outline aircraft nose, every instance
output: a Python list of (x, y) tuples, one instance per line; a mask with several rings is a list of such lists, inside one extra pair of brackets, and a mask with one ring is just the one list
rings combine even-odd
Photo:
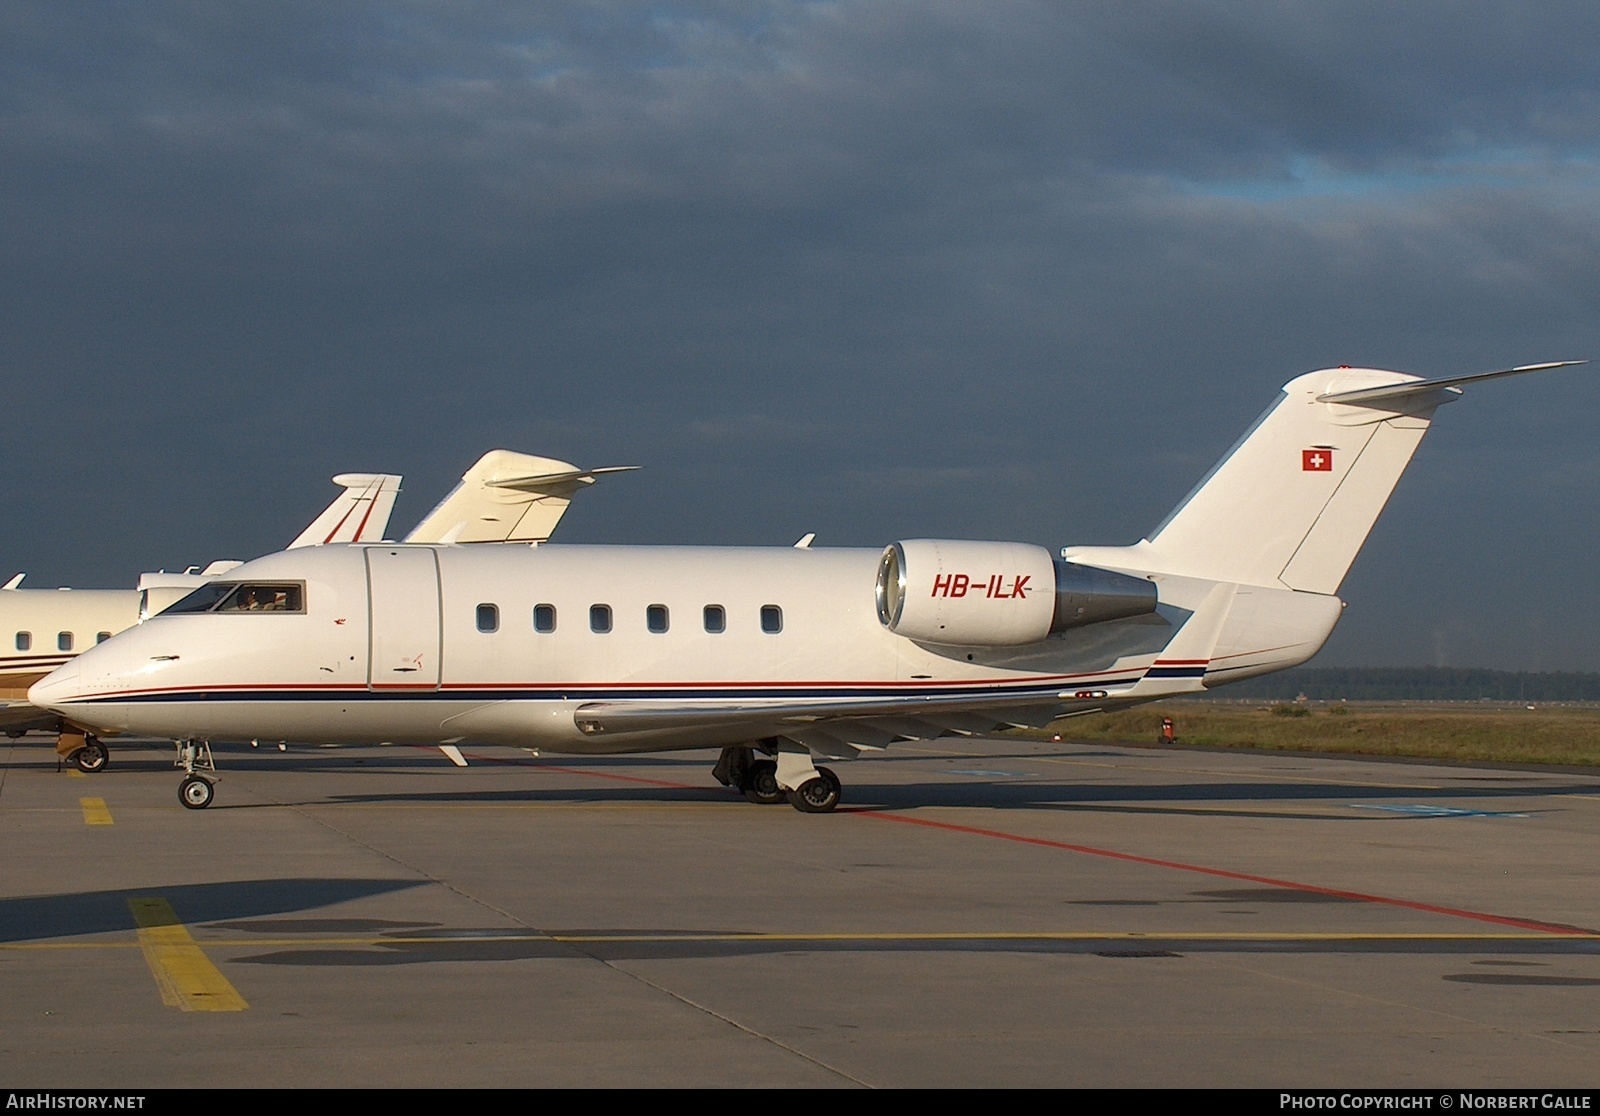
[(81, 692), (80, 675), (80, 665), (77, 659), (72, 659), (29, 687), (27, 698), (30, 703), (39, 707), (58, 711), (59, 704), (70, 700)]

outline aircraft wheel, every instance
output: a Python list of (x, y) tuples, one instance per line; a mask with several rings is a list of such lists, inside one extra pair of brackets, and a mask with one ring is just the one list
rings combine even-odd
[(191, 775), (180, 784), (179, 793), (180, 800), (185, 807), (191, 809), (204, 809), (211, 803), (214, 793), (213, 784), (205, 779)]
[(92, 736), (87, 738), (85, 745), (74, 752), (72, 758), (79, 770), (85, 773), (93, 773), (103, 770), (109, 762), (109, 753), (104, 744)]
[(788, 799), (797, 810), (807, 813), (821, 813), (832, 812), (841, 801), (842, 793), (841, 783), (832, 771), (825, 767), (817, 767), (817, 777), (808, 781), (796, 790), (788, 792)]
[(777, 764), (770, 760), (759, 760), (746, 767), (740, 789), (748, 801), (760, 805), (774, 804), (784, 801), (788, 795), (778, 784), (776, 778)]

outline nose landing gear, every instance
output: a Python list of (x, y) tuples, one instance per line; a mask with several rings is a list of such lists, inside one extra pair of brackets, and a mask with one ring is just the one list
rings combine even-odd
[(180, 783), (179, 798), (184, 807), (191, 809), (203, 809), (209, 805), (214, 795), (214, 784), (198, 776), (189, 776)]
[(174, 766), (183, 769), (186, 774), (179, 787), (179, 799), (183, 806), (189, 809), (203, 809), (210, 805), (214, 795), (215, 778), (209, 778), (197, 773), (201, 771), (216, 772), (209, 741), (180, 740), (175, 742), (177, 754)]

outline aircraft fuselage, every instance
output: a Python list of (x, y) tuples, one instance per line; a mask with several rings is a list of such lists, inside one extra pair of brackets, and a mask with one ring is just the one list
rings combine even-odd
[[(476, 547), (382, 545), (314, 548), (268, 556), (231, 571), (226, 583), (280, 588), (280, 607), (184, 613), (182, 603), (58, 672), (33, 697), (101, 729), (211, 740), (252, 739), (322, 742), (498, 742), (570, 753), (716, 746), (750, 740), (751, 720), (728, 711), (765, 705), (882, 708), (884, 714), (982, 704), (1030, 709), (1039, 723), (1061, 713), (1201, 689), (1206, 659), (1157, 669), (1159, 656), (1213, 584), (1163, 577), (1160, 605), (1149, 615), (1100, 623), (1019, 647), (939, 647), (895, 635), (881, 622), (873, 592), (882, 551), (859, 549), (562, 546)], [(1317, 597), (1304, 612), (1312, 628), (1263, 670), (1310, 656), (1337, 618), (1337, 598)], [(581, 711), (629, 704), (708, 717), (610, 727)], [(997, 576), (970, 589), (1002, 596), (1016, 587)], [(1287, 599), (1311, 596), (1257, 588)]]

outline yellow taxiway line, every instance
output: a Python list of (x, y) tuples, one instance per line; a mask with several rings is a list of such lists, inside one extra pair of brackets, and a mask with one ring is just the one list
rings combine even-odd
[(157, 897), (130, 898), (127, 902), (138, 928), (138, 939), (165, 1004), (187, 1011), (242, 1011), (249, 1006), (215, 966), (179, 919), (168, 900)]
[(80, 803), (85, 824), (92, 826), (109, 826), (114, 824), (112, 816), (104, 799), (99, 797), (82, 797)]

